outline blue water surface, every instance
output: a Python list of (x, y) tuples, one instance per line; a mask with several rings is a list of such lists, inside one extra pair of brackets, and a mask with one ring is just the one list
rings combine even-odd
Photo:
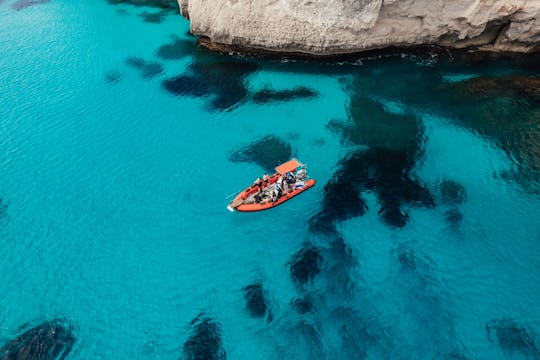
[[(200, 313), (212, 320), (225, 356), (231, 359), (540, 359), (540, 101), (536, 86), (540, 72), (538, 57), (518, 60), (445, 56), (384, 56), (343, 63), (313, 63), (235, 58), (206, 52), (188, 33), (189, 23), (175, 11), (103, 1), (28, 1), (0, 0), (0, 344), (6, 344), (33, 325), (57, 318), (71, 323), (77, 340), (69, 359), (176, 359), (186, 354), (186, 342), (195, 334), (193, 321)], [(318, 186), (286, 204), (266, 212), (243, 214), (225, 211), (229, 197), (266, 171), (251, 150), (253, 161), (237, 162), (232, 154), (269, 135), (291, 146), (292, 153), (305, 163)], [(245, 286), (262, 283), (265, 309), (260, 317), (246, 309)], [(365, 212), (339, 216), (336, 209), (351, 209), (354, 196), (359, 196)], [(274, 147), (263, 150), (277, 166), (281, 159)], [(311, 249), (313, 256), (297, 265), (300, 249)], [(291, 268), (307, 275), (305, 283), (291, 276)], [(294, 299), (304, 299), (309, 308), (299, 311)], [(161, 14), (150, 21), (140, 14)], [(332, 198), (330, 188), (344, 196)]]

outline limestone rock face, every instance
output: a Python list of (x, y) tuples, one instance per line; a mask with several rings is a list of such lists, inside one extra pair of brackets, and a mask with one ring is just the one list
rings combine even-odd
[(496, 51), (532, 52), (540, 50), (540, 0), (210, 0), (178, 0), (183, 15), (190, 20), (191, 33), (207, 38), (206, 43), (250, 49), (300, 53), (323, 56), (351, 53), (394, 46), (411, 46), (431, 44), (459, 48), (473, 48)]

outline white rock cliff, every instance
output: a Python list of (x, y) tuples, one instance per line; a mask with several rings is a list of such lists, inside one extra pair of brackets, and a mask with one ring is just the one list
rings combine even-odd
[(395, 46), (438, 45), (457, 48), (471, 48), (494, 51), (533, 52), (540, 50), (540, 0), (178, 0), (183, 15), (190, 20), (191, 33), (201, 36), (203, 45), (220, 50), (237, 49), (273, 51), (283, 53), (297, 53), (318, 56), (328, 56), (352, 53)]

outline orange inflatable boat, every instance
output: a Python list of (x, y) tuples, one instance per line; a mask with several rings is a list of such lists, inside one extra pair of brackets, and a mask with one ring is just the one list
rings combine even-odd
[(250, 212), (260, 211), (272, 208), (281, 204), (289, 200), (314, 186), (316, 182), (314, 179), (308, 178), (305, 164), (300, 163), (298, 160), (293, 158), (287, 162), (275, 168), (276, 173), (270, 176), (266, 179), (258, 179), (255, 183), (239, 193), (227, 207), (229, 211)]

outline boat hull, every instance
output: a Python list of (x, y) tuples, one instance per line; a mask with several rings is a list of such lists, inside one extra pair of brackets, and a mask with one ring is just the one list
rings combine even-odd
[(235, 208), (238, 212), (254, 212), (266, 210), (273, 208), (280, 205), (285, 202), (293, 198), (307, 190), (313, 187), (317, 182), (313, 179), (309, 179), (302, 188), (293, 191), (283, 195), (280, 198), (274, 202), (260, 203), (246, 204), (242, 204)]

